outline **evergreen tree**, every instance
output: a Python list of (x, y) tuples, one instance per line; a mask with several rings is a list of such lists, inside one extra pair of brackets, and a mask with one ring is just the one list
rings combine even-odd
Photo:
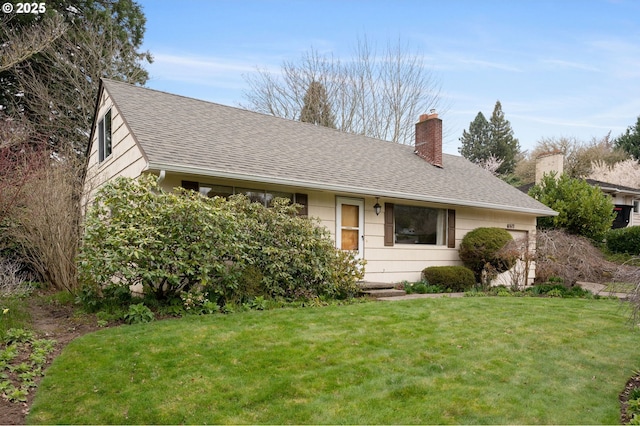
[(465, 158), (477, 164), (478, 163), (486, 160), (491, 156), (490, 147), (490, 129), (489, 124), (482, 112), (478, 112), (477, 116), (470, 124), (468, 133), (465, 129), (462, 136), (459, 140), (462, 142), (462, 146), (458, 149), (460, 154)]
[(636, 126), (629, 126), (624, 134), (618, 137), (614, 142), (616, 148), (621, 149), (630, 155), (636, 160), (640, 162), (640, 116), (639, 116), (635, 125)]
[(460, 154), (464, 157), (477, 164), (484, 164), (491, 162), (499, 161), (500, 165), (495, 172), (500, 175), (506, 175), (512, 173), (515, 167), (517, 157), (520, 152), (520, 148), (518, 140), (514, 138), (510, 123), (504, 116), (502, 110), (500, 101), (497, 101), (492, 115), (488, 123), (482, 112), (479, 112), (474, 121), (470, 123), (469, 131), (464, 130), (461, 139), (462, 145), (459, 149)]
[(492, 154), (503, 162), (496, 172), (503, 175), (512, 173), (515, 167), (516, 162), (516, 158), (520, 151), (519, 141), (515, 138), (509, 121), (505, 119), (502, 109), (500, 101), (497, 101), (489, 123), (490, 125), (490, 138), (491, 142), (490, 150)]
[(316, 81), (312, 81), (303, 99), (304, 103), (300, 116), (300, 121), (332, 128), (336, 128), (334, 117), (332, 113), (326, 90), (323, 84)]

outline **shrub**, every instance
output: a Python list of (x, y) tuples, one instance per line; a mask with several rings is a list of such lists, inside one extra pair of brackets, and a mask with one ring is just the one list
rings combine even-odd
[(432, 285), (438, 286), (454, 292), (463, 292), (472, 289), (476, 282), (474, 277), (474, 273), (469, 269), (463, 266), (438, 266), (425, 268), (422, 272), (422, 278), (427, 281)]
[(150, 322), (154, 320), (154, 315), (152, 311), (146, 306), (142, 303), (134, 304), (130, 306), (128, 311), (124, 316), (125, 321), (129, 324), (135, 324), (146, 323)]
[(562, 230), (543, 230), (537, 232), (536, 267), (536, 282), (543, 282), (556, 277), (561, 278), (565, 286), (573, 286), (577, 281), (600, 282), (611, 279), (617, 272), (619, 266), (605, 260), (601, 251), (595, 247), (589, 239), (575, 235), (571, 235)]
[(465, 266), (474, 272), (476, 282), (482, 282), (482, 272), (489, 269), (494, 273), (498, 273), (506, 271), (512, 267), (516, 260), (511, 256), (507, 256), (501, 255), (501, 249), (513, 239), (509, 232), (500, 228), (492, 228), (482, 227), (469, 232), (464, 236), (460, 246), (459, 255)]
[(527, 291), (534, 295), (551, 297), (572, 298), (583, 298), (593, 296), (591, 292), (582, 288), (579, 286), (568, 286), (564, 284), (563, 280), (557, 277), (555, 277), (544, 283), (535, 285), (528, 289)]
[(538, 227), (545, 229), (563, 229), (571, 234), (583, 236), (601, 243), (615, 218), (614, 206), (609, 196), (605, 195), (599, 188), (590, 185), (582, 179), (574, 179), (564, 174), (557, 178), (553, 173), (544, 176), (540, 183), (531, 188), (529, 195), (556, 211), (560, 214), (554, 217), (544, 217), (538, 219)]
[(336, 249), (328, 231), (311, 220), (297, 216), (297, 208), (286, 204), (287, 200), (277, 200), (271, 209), (252, 202), (243, 195), (232, 196), (230, 200), (219, 198), (208, 199), (195, 192), (181, 189), (169, 194), (158, 187), (154, 176), (143, 176), (136, 180), (119, 178), (100, 189), (87, 216), (85, 236), (78, 260), (80, 278), (85, 284), (99, 287), (112, 286), (128, 288), (141, 283), (146, 297), (153, 295), (156, 300), (168, 302), (196, 286), (208, 295), (210, 302), (223, 306), (228, 302), (234, 304), (245, 302), (257, 296), (283, 297), (292, 298), (301, 291), (318, 296), (345, 297), (357, 294), (356, 282), (363, 277), (363, 264), (353, 254)]
[(640, 255), (640, 226), (629, 227), (609, 230), (606, 237), (606, 245), (609, 250), (614, 253), (622, 253), (634, 255)]

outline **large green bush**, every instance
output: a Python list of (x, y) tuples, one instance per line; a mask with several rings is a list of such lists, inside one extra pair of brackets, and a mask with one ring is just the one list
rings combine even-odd
[(127, 286), (141, 284), (146, 295), (154, 295), (157, 300), (170, 300), (185, 291), (198, 288), (208, 292), (210, 299), (223, 305), (229, 301), (240, 302), (257, 295), (292, 298), (321, 296), (344, 297), (357, 293), (356, 281), (362, 278), (363, 266), (353, 255), (337, 250), (327, 230), (310, 220), (296, 215), (297, 207), (288, 205), (282, 200), (270, 208), (251, 202), (244, 195), (234, 196), (229, 200), (203, 197), (195, 192), (182, 189), (169, 193), (160, 189), (153, 176), (143, 176), (137, 180), (119, 178), (100, 189), (86, 220), (84, 238), (78, 260), (80, 278), (84, 284), (99, 287), (111, 285)]
[(618, 253), (624, 253), (634, 255), (640, 255), (640, 226), (634, 226), (609, 230), (606, 237), (606, 246), (611, 252)]
[(463, 238), (460, 245), (459, 255), (464, 265), (474, 273), (476, 282), (482, 282), (482, 275), (485, 270), (489, 271), (493, 274), (503, 272), (511, 268), (516, 260), (513, 256), (504, 256), (501, 251), (513, 238), (505, 229), (489, 227), (481, 227), (467, 233)]
[(584, 180), (571, 178), (565, 174), (557, 178), (554, 173), (545, 175), (540, 183), (531, 188), (529, 195), (556, 211), (560, 214), (554, 217), (544, 217), (538, 219), (538, 227), (545, 229), (563, 229), (571, 234), (583, 236), (601, 243), (615, 218), (614, 206), (610, 198), (598, 188), (590, 185)]
[(422, 278), (427, 281), (430, 285), (435, 285), (456, 292), (463, 292), (469, 290), (474, 287), (476, 283), (473, 271), (463, 266), (436, 266), (425, 268), (422, 272)]

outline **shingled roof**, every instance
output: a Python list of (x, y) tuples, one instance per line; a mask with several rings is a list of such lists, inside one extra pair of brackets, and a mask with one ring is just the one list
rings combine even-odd
[(413, 147), (249, 111), (104, 79), (102, 85), (120, 112), (147, 161), (147, 170), (185, 173), (213, 177), (231, 178), (303, 188), (467, 206), (520, 212), (542, 216), (555, 215), (554, 211), (461, 157), (443, 154), (443, 168), (435, 167), (416, 155)]

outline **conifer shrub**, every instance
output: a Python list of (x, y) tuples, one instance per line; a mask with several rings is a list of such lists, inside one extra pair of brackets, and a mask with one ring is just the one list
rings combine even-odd
[(614, 253), (624, 253), (634, 255), (640, 255), (640, 226), (629, 227), (609, 230), (606, 237), (606, 245), (609, 250)]
[(469, 290), (475, 286), (476, 282), (473, 271), (466, 267), (462, 266), (436, 266), (425, 268), (422, 272), (422, 278), (430, 284), (455, 292), (463, 292)]
[(100, 289), (141, 285), (146, 296), (168, 302), (191, 290), (206, 292), (210, 301), (223, 307), (227, 303), (242, 303), (256, 296), (295, 298), (296, 294), (340, 298), (358, 294), (357, 282), (364, 274), (363, 263), (352, 254), (336, 249), (328, 231), (312, 220), (297, 216), (297, 206), (288, 205), (288, 200), (277, 200), (271, 208), (252, 202), (244, 195), (233, 196), (230, 200), (204, 197), (193, 191), (179, 189), (174, 192), (165, 192), (158, 185), (154, 176), (145, 175), (136, 180), (119, 178), (99, 189), (85, 222), (85, 232), (78, 260), (80, 279), (85, 285)]
[(466, 234), (460, 244), (459, 255), (464, 265), (474, 273), (476, 282), (482, 282), (483, 271), (490, 270), (492, 274), (504, 272), (508, 270), (515, 264), (516, 258), (508, 252), (500, 252), (514, 238), (505, 229), (489, 227), (481, 227), (471, 231)]

